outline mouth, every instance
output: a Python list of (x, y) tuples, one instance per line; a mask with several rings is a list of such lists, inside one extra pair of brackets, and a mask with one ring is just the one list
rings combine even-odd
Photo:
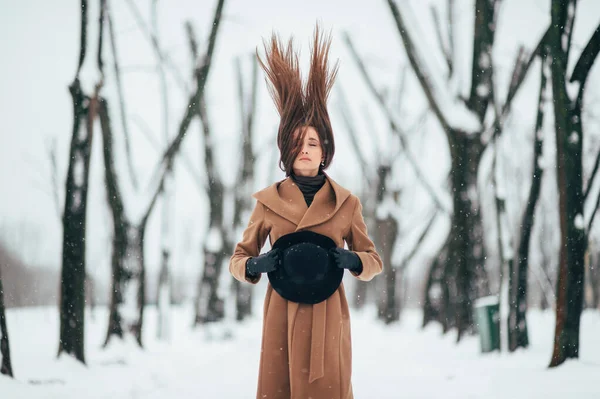
[(310, 161), (310, 159), (305, 157), (298, 159), (301, 161)]

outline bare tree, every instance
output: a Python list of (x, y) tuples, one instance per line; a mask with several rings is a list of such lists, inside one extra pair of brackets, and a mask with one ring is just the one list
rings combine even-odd
[(0, 373), (8, 376), (13, 377), (13, 373), (10, 354), (10, 350), (8, 332), (6, 320), (4, 300), (4, 292), (2, 282), (2, 277), (0, 272), (0, 356), (1, 360), (0, 365)]
[[(63, 214), (63, 243), (60, 306), (60, 333), (58, 355), (65, 352), (85, 364), (84, 349), (85, 277), (85, 249), (86, 213), (88, 182), (94, 123), (98, 106), (98, 94), (103, 82), (96, 85), (94, 94), (90, 97), (83, 93), (79, 78), (79, 74), (86, 55), (87, 45), (87, 32), (88, 4), (87, 0), (81, 0), (80, 6), (81, 18), (81, 27), (79, 61), (75, 77), (69, 88), (73, 104), (73, 125), (65, 192), (65, 202)], [(98, 52), (98, 63), (101, 64), (102, 35), (102, 22), (100, 22)], [(101, 13), (104, 13), (104, 1), (100, 0)]]
[(104, 144), (104, 160), (108, 202), (113, 216), (113, 249), (112, 262), (113, 284), (111, 295), (109, 321), (105, 346), (113, 335), (123, 337), (124, 332), (131, 332), (140, 346), (142, 345), (142, 328), (143, 324), (145, 291), (145, 267), (143, 253), (145, 229), (150, 215), (159, 196), (164, 189), (166, 181), (173, 167), (173, 163), (193, 118), (198, 114), (212, 60), (219, 25), (225, 0), (219, 0), (216, 7), (206, 52), (198, 61), (194, 71), (195, 89), (191, 94), (178, 127), (177, 134), (169, 143), (156, 168), (147, 191), (143, 193), (143, 199), (136, 202), (141, 203), (141, 217), (126, 212), (121, 183), (117, 177), (115, 166), (115, 156), (113, 152), (113, 137), (107, 102), (103, 97), (100, 102), (100, 115)]
[[(229, 258), (235, 245), (235, 240), (244, 227), (243, 223), (244, 215), (252, 211), (251, 193), (255, 185), (254, 170), (255, 155), (252, 147), (254, 135), (254, 123), (257, 105), (258, 63), (255, 56), (251, 55), (252, 64), (251, 85), (248, 94), (244, 89), (244, 82), (242, 70), (241, 59), (236, 58), (235, 67), (237, 72), (238, 90), (238, 95), (240, 102), (240, 111), (242, 134), (241, 146), (242, 160), (239, 165), (238, 174), (234, 186), (234, 212), (232, 224), (225, 249)], [(232, 278), (233, 289), (236, 297), (236, 320), (241, 321), (252, 314), (252, 300), (253, 286), (249, 284), (242, 284), (237, 280)]]
[[(388, 176), (391, 171), (391, 160), (397, 157), (393, 154), (387, 157), (382, 157), (382, 148), (375, 147), (375, 165), (369, 168), (364, 157), (352, 119), (342, 91), (340, 90), (342, 100), (340, 107), (347, 129), (350, 133), (352, 145), (357, 155), (363, 171), (363, 178), (367, 183), (367, 190), (373, 198), (367, 198), (366, 214), (372, 216), (375, 233), (374, 240), (376, 247), (380, 249), (383, 257), (385, 282), (379, 291), (379, 317), (388, 323), (398, 320), (400, 313), (400, 299), (396, 295), (396, 286), (401, 287), (398, 277), (398, 270), (391, 262), (394, 245), (398, 239), (399, 221), (393, 219), (391, 215), (379, 212), (389, 191), (387, 184)], [(363, 61), (360, 57), (348, 33), (344, 33), (344, 40), (366, 84), (389, 121), (391, 131), (399, 140), (401, 151), (417, 178), (418, 183), (424, 188), (429, 195), (436, 208), (442, 209), (445, 213), (449, 213), (436, 191), (428, 181), (410, 147), (407, 130), (402, 125), (391, 109), (382, 90), (377, 89)], [(357, 308), (365, 302), (366, 284), (358, 282), (355, 303)], [(403, 68), (398, 91), (400, 99), (397, 107), (401, 109), (404, 92), (404, 84), (406, 77), (406, 68)], [(377, 175), (376, 179), (370, 176), (370, 170), (377, 170)], [(410, 131), (419, 129), (419, 123), (415, 128)], [(426, 112), (420, 120), (425, 120)]]
[[(525, 57), (517, 59), (506, 101), (501, 108), (496, 104), (496, 119), (491, 127), (485, 128), (484, 121), (488, 107), (493, 101), (493, 65), (491, 57), (500, 2), (496, 0), (476, 0), (474, 9), (475, 19), (473, 42), (473, 58), (469, 97), (463, 100), (459, 92), (453, 92), (451, 81), (455, 73), (454, 62), (457, 54), (453, 52), (453, 1), (449, 1), (450, 28), (448, 33), (450, 46), (440, 43), (447, 61), (447, 86), (440, 84), (444, 76), (433, 75), (424, 55), (424, 49), (420, 48), (415, 40), (416, 32), (406, 24), (413, 19), (407, 3), (387, 0), (412, 68), (416, 75), (432, 110), (446, 135), (451, 157), (450, 177), (453, 207), (449, 237), (431, 268), (425, 295), (444, 294), (433, 300), (425, 300), (424, 324), (431, 320), (438, 320), (446, 330), (456, 326), (459, 340), (465, 332), (473, 331), (473, 299), (487, 295), (489, 290), (487, 277), (484, 267), (485, 252), (483, 242), (483, 227), (477, 187), (477, 176), (480, 159), (489, 142), (488, 131), (494, 132), (500, 127), (508, 112), (513, 98), (521, 84), (539, 48), (534, 51), (529, 61)], [(435, 288), (448, 284), (447, 292)], [(434, 310), (431, 305), (435, 302), (440, 308)]]
[[(552, 80), (557, 155), (557, 182), (559, 194), (559, 207), (561, 238), (559, 271), (557, 285), (556, 324), (553, 350), (550, 367), (558, 366), (569, 358), (577, 358), (579, 354), (579, 338), (580, 320), (583, 303), (584, 259), (587, 243), (587, 230), (584, 215), (583, 169), (582, 164), (583, 130), (581, 117), (585, 84), (590, 70), (600, 50), (600, 25), (596, 30), (582, 52), (570, 76), (567, 71), (576, 6), (576, 0), (553, 0), (551, 7), (551, 20), (550, 53), (552, 57)], [(578, 85), (576, 91), (567, 91), (567, 82)], [(588, 226), (591, 226), (592, 216)]]
[(527, 279), (529, 266), (528, 262), (531, 238), (534, 222), (536, 205), (540, 196), (543, 173), (541, 164), (543, 144), (543, 126), (545, 106), (549, 95), (548, 79), (550, 75), (550, 59), (547, 55), (548, 49), (547, 43), (543, 48), (541, 56), (541, 73), (536, 122), (534, 132), (534, 148), (532, 160), (532, 167), (531, 184), (526, 206), (522, 215), (520, 235), (518, 240), (517, 259), (510, 269), (509, 302), (508, 329), (508, 350), (513, 351), (520, 347), (527, 347), (529, 343), (526, 318), (527, 302)]

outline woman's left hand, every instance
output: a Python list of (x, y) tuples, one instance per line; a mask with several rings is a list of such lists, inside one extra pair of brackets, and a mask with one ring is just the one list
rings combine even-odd
[(359, 257), (355, 252), (347, 250), (343, 248), (334, 248), (330, 250), (330, 254), (334, 257), (337, 267), (347, 269), (358, 274), (362, 271), (362, 263)]

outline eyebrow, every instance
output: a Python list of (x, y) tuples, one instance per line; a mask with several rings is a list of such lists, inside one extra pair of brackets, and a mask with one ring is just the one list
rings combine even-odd
[(317, 141), (318, 143), (319, 140), (315, 138), (311, 137), (310, 136), (309, 141), (313, 140), (311, 141)]

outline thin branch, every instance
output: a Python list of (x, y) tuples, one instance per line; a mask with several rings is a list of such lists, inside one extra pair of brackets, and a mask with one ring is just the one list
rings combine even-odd
[(182, 75), (176, 66), (160, 47), (157, 39), (145, 22), (138, 7), (133, 0), (126, 0), (134, 16), (139, 27), (148, 38), (152, 45), (155, 52), (162, 62), (168, 66), (173, 76), (181, 88), (187, 93), (191, 92), (190, 91)]
[(407, 97), (403, 94), (405, 94), (406, 82), (406, 78), (408, 74), (408, 67), (407, 65), (403, 65), (400, 72), (400, 81), (398, 85), (398, 95), (397, 110), (401, 110), (404, 104), (404, 99)]
[(600, 164), (600, 150), (596, 156), (596, 157), (594, 165), (591, 176), (588, 180), (583, 199), (585, 204), (592, 187), (593, 182), (599, 168)]
[(448, 132), (452, 130), (450, 124), (441, 109), (440, 105), (434, 95), (433, 87), (428, 77), (423, 70), (423, 63), (419, 58), (417, 50), (413, 40), (408, 30), (401, 14), (394, 0), (388, 0), (388, 3), (400, 35), (403, 41), (405, 49), (414, 71), (421, 85), (431, 107), (438, 119), (444, 131)]
[(414, 171), (417, 176), (419, 181), (430, 195), (434, 201), (435, 205), (446, 213), (449, 213), (449, 211), (438, 197), (433, 188), (428, 182), (417, 163), (409, 148), (405, 132), (402, 130), (401, 125), (397, 122), (395, 117), (386, 104), (384, 99), (376, 89), (373, 82), (368, 73), (364, 64), (358, 55), (348, 34), (344, 32), (343, 36), (347, 44), (354, 59), (358, 66), (360, 71), (368, 86), (379, 103), (389, 121), (391, 129), (398, 135), (400, 142), (406, 153), (407, 158)]
[(204, 96), (201, 96), (197, 111), (200, 118), (203, 129), (204, 139), (204, 155), (206, 166), (206, 170), (209, 188), (214, 184), (220, 184), (220, 178), (215, 165), (213, 150), (213, 143), (214, 145), (213, 135), (207, 111), (206, 101)]
[[(206, 53), (200, 63), (195, 72), (197, 88), (195, 92), (190, 98), (187, 105), (176, 136), (171, 142), (158, 165), (157, 170), (160, 173), (156, 190), (161, 192), (166, 175), (171, 168), (174, 157), (178, 152), (189, 128), (192, 119), (197, 113), (198, 109), (197, 105), (204, 94), (206, 83), (212, 60), (218, 29), (220, 25), (221, 17), (224, 4), (224, 0), (219, 0), (215, 12), (212, 25), (211, 33), (209, 37), (209, 44)], [(153, 201), (149, 204), (145, 215), (152, 211)]]
[(99, 84), (102, 85), (104, 78), (104, 64), (102, 56), (104, 31), (104, 19), (106, 14), (107, 8), (107, 0), (100, 0), (99, 30), (98, 46), (97, 59), (97, 65), (101, 75), (100, 82)]
[[(155, 51), (156, 60), (160, 83), (161, 96), (163, 100), (163, 133), (166, 143), (168, 143), (169, 137), (169, 128), (170, 124), (169, 111), (169, 95), (166, 76), (163, 62), (159, 54)], [(153, 0), (151, 10), (151, 27), (153, 36), (156, 38), (156, 43), (158, 49), (160, 47), (159, 38), (160, 37), (158, 28), (157, 9), (157, 0)]]
[(448, 50), (451, 62), (451, 66), (449, 76), (449, 78), (452, 77), (454, 70), (453, 66), (454, 66), (455, 49), (454, 36), (454, 26), (455, 28), (454, 19), (454, 0), (448, 0), (447, 10), (448, 22), (448, 40), (449, 46)]
[(78, 66), (75, 78), (77, 81), (82, 66), (85, 58), (87, 45), (87, 31), (86, 26), (87, 28), (88, 10), (88, 0), (81, 0), (81, 7), (80, 5), (82, 21), (81, 23), (80, 42), (80, 48)]
[(576, 64), (571, 77), (570, 82), (572, 83), (576, 81), (580, 82), (579, 93), (580, 97), (583, 93), (583, 92), (589, 73), (600, 51), (600, 25), (599, 25), (588, 42)]
[(375, 133), (377, 130), (375, 126), (374, 119), (370, 114), (368, 105), (365, 102), (361, 108), (363, 115), (363, 120), (367, 125), (367, 131), (374, 136), (373, 142), (375, 149), (376, 154), (382, 154), (383, 152), (380, 142), (376, 137)]
[(186, 35), (188, 39), (188, 44), (190, 48), (192, 55), (192, 59), (194, 63), (193, 67), (194, 66), (198, 59), (199, 50), (196, 38), (197, 38), (194, 28), (191, 22), (192, 21), (186, 21), (185, 25)]
[(113, 61), (117, 91), (119, 99), (119, 105), (123, 132), (125, 144), (125, 149), (127, 162), (132, 184), (134, 189), (138, 190), (138, 181), (133, 164), (133, 160), (130, 142), (130, 137), (126, 115), (125, 103), (122, 85), (120, 68), (119, 66), (117, 46), (114, 31), (114, 27), (110, 7), (106, 6), (106, 17), (108, 21), (109, 35), (113, 57)]
[(56, 138), (52, 138), (52, 139), (48, 145), (48, 150), (51, 168), (52, 195), (57, 214), (59, 220), (63, 220), (63, 212), (61, 209), (61, 204), (59, 192), (58, 172), (57, 159)]
[[(182, 162), (196, 185), (200, 192), (205, 192), (207, 188), (206, 181), (196, 169), (189, 157), (184, 151), (180, 155)], [(149, 126), (140, 118), (134, 115), (132, 115), (131, 121), (137, 126), (147, 140), (154, 148), (159, 153), (163, 147), (163, 144), (159, 143), (156, 139)]]
[(599, 191), (597, 200), (592, 212), (592, 214), (588, 223), (587, 230), (589, 233), (591, 230), (591, 228), (596, 214), (598, 209), (600, 206), (600, 191)]
[(431, 5), (430, 8), (434, 22), (435, 29), (439, 47), (444, 56), (448, 69), (448, 76), (452, 76), (453, 68), (452, 57), (449, 51), (444, 42), (442, 32), (441, 21), (438, 10), (435, 6)]
[(546, 52), (545, 47), (548, 42), (550, 31), (550, 26), (545, 32), (532, 53), (527, 58), (526, 51), (520, 46), (516, 59), (506, 99), (499, 112), (498, 98), (494, 99), (496, 110), (495, 120), (486, 130), (482, 135), (482, 141), (486, 144), (490, 141), (486, 138), (496, 134), (501, 134), (506, 118), (509, 113), (514, 98), (519, 90), (533, 63), (537, 57), (541, 56)]
[(368, 173), (371, 169), (368, 167), (367, 162), (359, 144), (358, 135), (355, 128), (355, 123), (352, 119), (351, 112), (348, 111), (348, 106), (345, 93), (341, 85), (338, 85), (336, 89), (338, 92), (338, 96), (339, 100), (338, 107), (346, 128), (350, 135), (350, 140), (355, 153), (358, 159), (364, 180), (367, 182), (368, 186), (371, 186), (371, 182), (375, 181)]
[(531, 66), (537, 57), (543, 55), (545, 47), (548, 43), (551, 28), (548, 27), (534, 50), (530, 55), (525, 65), (524, 62), (524, 51), (522, 56), (520, 52), (517, 59), (518, 60), (513, 71), (511, 82), (505, 103), (504, 103), (502, 111), (503, 115), (507, 114), (513, 99), (526, 77)]
[(411, 250), (403, 260), (401, 270), (405, 269), (408, 265), (417, 252), (421, 245), (434, 223), (439, 212), (439, 208), (436, 208), (424, 229), (422, 231), (417, 241)]

